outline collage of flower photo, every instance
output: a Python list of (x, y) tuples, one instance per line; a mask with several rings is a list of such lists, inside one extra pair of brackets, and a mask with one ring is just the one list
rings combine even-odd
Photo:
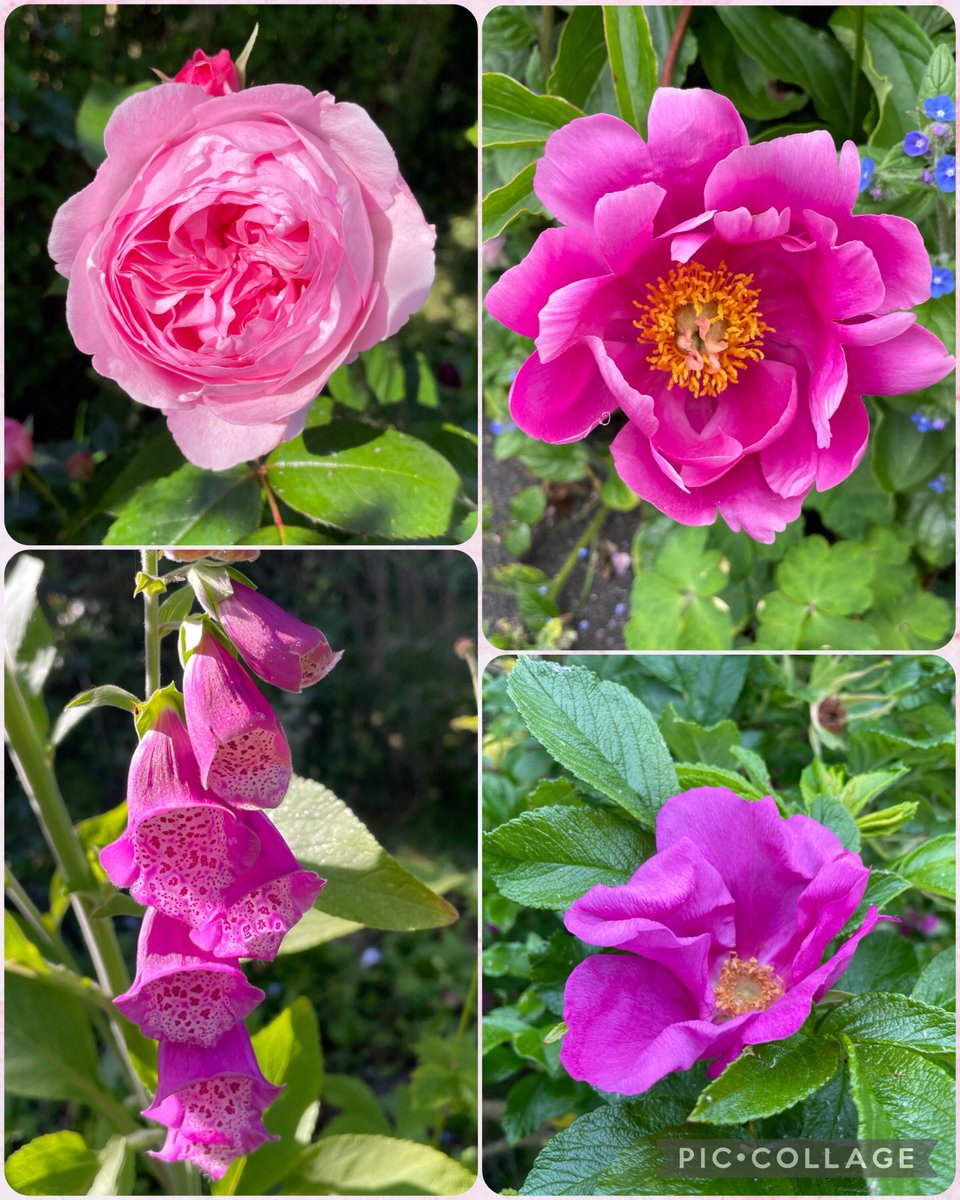
[(469, 1196), (948, 1196), (956, 1194), (956, 684), (960, 663), (956, 582), (956, 19), (940, 5), (349, 3), (7, 3), (4, 7), (4, 979), (3, 986), (4, 1178), (9, 1196)]

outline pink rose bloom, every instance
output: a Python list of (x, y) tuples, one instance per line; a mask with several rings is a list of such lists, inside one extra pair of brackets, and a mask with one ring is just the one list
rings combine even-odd
[(751, 803), (722, 788), (692, 789), (668, 800), (657, 816), (656, 853), (622, 886), (597, 885), (573, 904), (564, 917), (568, 930), (586, 943), (619, 951), (587, 957), (569, 976), (563, 997), (566, 1026), (560, 1060), (570, 1075), (607, 1091), (631, 1095), (643, 1092), (669, 1073), (687, 1069), (700, 1059), (712, 1060), (707, 1076), (714, 1078), (748, 1046), (787, 1038), (800, 1029), (812, 1009), (843, 973), (860, 941), (878, 922), (877, 908), (870, 906), (859, 929), (823, 962), (824, 952), (859, 906), (870, 874), (857, 854), (844, 849), (834, 833), (805, 814), (782, 819), (771, 797)]
[(18, 421), (9, 417), (4, 417), (4, 470), (5, 478), (9, 478), (17, 473), (30, 464), (33, 456), (33, 442), (30, 432)]
[(553, 443), (581, 439), (620, 407), (628, 419), (611, 446), (617, 471), (629, 487), (669, 516), (687, 525), (710, 525), (718, 514), (732, 527), (766, 543), (798, 516), (808, 491), (830, 489), (852, 473), (865, 451), (870, 426), (861, 395), (910, 393), (939, 381), (954, 366), (942, 343), (907, 311), (930, 296), (930, 264), (921, 236), (911, 221), (888, 215), (851, 215), (859, 187), (859, 157), (850, 141), (839, 154), (827, 131), (791, 135), (750, 146), (744, 124), (729, 100), (708, 90), (662, 88), (652, 98), (647, 141), (616, 116), (602, 114), (576, 119), (550, 136), (535, 175), (535, 192), (562, 225), (543, 232), (524, 261), (504, 274), (486, 296), (492, 316), (537, 344), (511, 386), (512, 418), (529, 436)]
[(241, 83), (238, 71), (228, 50), (222, 49), (212, 57), (198, 48), (193, 55), (175, 75), (172, 82), (191, 84), (202, 88), (205, 93), (212, 96), (221, 96), (240, 91)]
[(48, 247), (60, 273), (68, 278), (67, 321), (79, 349), (93, 356), (94, 368), (123, 387), (135, 400), (162, 411), (185, 457), (203, 468), (222, 469), (263, 454), (302, 430), (307, 407), (337, 367), (397, 331), (427, 297), (434, 277), (434, 233), (400, 175), (393, 149), (362, 108), (283, 83), (209, 97), (200, 86), (168, 83), (126, 99), (112, 114), (105, 131), (106, 158), (89, 186), (62, 205), (55, 218)]

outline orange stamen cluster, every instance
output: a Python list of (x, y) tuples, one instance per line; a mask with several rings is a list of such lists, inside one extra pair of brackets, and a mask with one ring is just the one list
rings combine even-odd
[(655, 285), (648, 285), (647, 302), (633, 301), (641, 316), (632, 323), (639, 330), (638, 343), (652, 343), (654, 349), (646, 359), (652, 367), (670, 373), (669, 389), (676, 384), (686, 388), (695, 396), (717, 396), (731, 383), (736, 383), (740, 373), (750, 362), (763, 359), (763, 334), (774, 331), (757, 311), (760, 292), (752, 287), (753, 275), (731, 274), (723, 262), (713, 271), (693, 262), (675, 266), (665, 281), (661, 276)]
[(714, 990), (717, 1014), (725, 1017), (742, 1015), (747, 1012), (764, 1010), (784, 995), (783, 981), (776, 975), (771, 967), (762, 965), (755, 957), (743, 961), (733, 952), (723, 965), (718, 982)]

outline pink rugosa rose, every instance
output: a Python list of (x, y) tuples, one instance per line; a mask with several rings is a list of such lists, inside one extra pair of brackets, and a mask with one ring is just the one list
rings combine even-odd
[(24, 425), (12, 418), (4, 417), (4, 472), (5, 478), (9, 478), (20, 471), (32, 461), (34, 448), (31, 435)]
[(215, 616), (248, 665), (259, 678), (288, 691), (297, 692), (321, 680), (337, 665), (343, 652), (334, 652), (320, 630), (299, 620), (261, 593), (233, 581), (233, 593), (217, 603)]
[(213, 634), (206, 630), (186, 663), (183, 685), (187, 725), (203, 785), (221, 800), (241, 808), (273, 808), (280, 804), (289, 786), (292, 770), (289, 748), (284, 733), (269, 703), (247, 674)]
[(581, 439), (620, 408), (628, 419), (611, 444), (616, 468), (630, 489), (687, 526), (711, 524), (718, 514), (732, 527), (766, 543), (798, 516), (808, 491), (830, 489), (852, 473), (864, 453), (870, 428), (862, 394), (892, 395), (921, 389), (943, 378), (954, 365), (943, 344), (907, 311), (930, 296), (930, 265), (921, 236), (911, 221), (888, 215), (851, 215), (859, 184), (859, 154), (849, 141), (839, 153), (827, 131), (789, 135), (753, 146), (731, 101), (708, 90), (662, 88), (652, 98), (647, 141), (616, 116), (601, 114), (576, 119), (551, 135), (535, 172), (534, 191), (562, 225), (543, 232), (525, 259), (502, 276), (485, 297), (488, 311), (508, 328), (535, 340), (536, 347), (511, 386), (510, 413), (527, 435), (552, 443)]
[(115, 999), (116, 1007), (149, 1038), (211, 1046), (248, 1015), (264, 997), (263, 991), (249, 983), (241, 970), (237, 959), (217, 959), (199, 949), (191, 940), (189, 926), (149, 908), (142, 922), (138, 945), (136, 977), (131, 988)]
[(222, 911), (224, 893), (248, 872), (260, 855), (260, 841), (231, 808), (217, 801), (203, 786), (186, 728), (174, 706), (164, 707), (134, 753), (127, 778), (128, 822), (125, 834), (102, 850), (99, 858), (106, 874), (117, 887), (128, 888), (133, 898), (193, 927), (199, 926)]
[(106, 158), (90, 185), (65, 203), (55, 216), (48, 249), (60, 273), (68, 278), (67, 321), (78, 348), (93, 356), (94, 369), (117, 382), (137, 401), (162, 411), (182, 453), (198, 466), (220, 470), (263, 454), (303, 430), (307, 407), (336, 368), (397, 331), (427, 298), (434, 275), (434, 233), (402, 178), (390, 144), (362, 108), (296, 86), (275, 84), (215, 97), (190, 84), (167, 83), (129, 98), (114, 110), (105, 130)]
[(564, 917), (568, 930), (584, 942), (621, 952), (591, 956), (575, 968), (566, 983), (561, 1061), (570, 1075), (607, 1091), (631, 1095), (643, 1092), (664, 1076), (703, 1059), (713, 1060), (708, 1073), (713, 1078), (748, 1046), (787, 1038), (799, 1030), (814, 1005), (842, 975), (861, 939), (875, 927), (879, 913), (870, 906), (860, 927), (824, 962), (824, 952), (857, 908), (870, 875), (857, 854), (845, 850), (832, 832), (804, 814), (782, 819), (771, 797), (751, 803), (722, 788), (697, 788), (669, 799), (657, 816), (656, 854), (640, 866), (626, 885), (596, 886), (573, 904)]
[(228, 50), (222, 49), (212, 57), (199, 48), (193, 55), (175, 75), (172, 82), (191, 84), (200, 87), (209, 96), (221, 96), (240, 91), (242, 86), (237, 68)]
[(282, 836), (262, 812), (241, 813), (241, 820), (259, 843), (259, 852), (255, 862), (224, 894), (222, 910), (189, 934), (194, 943), (219, 958), (252, 958), (269, 961), (275, 958), (283, 937), (313, 904), (326, 882), (315, 873), (303, 870)]
[(265, 1142), (279, 1140), (264, 1129), (262, 1115), (284, 1089), (267, 1081), (257, 1062), (248, 1031), (240, 1023), (213, 1045), (204, 1047), (166, 1041), (160, 1043), (158, 1061), (158, 1090), (154, 1101), (142, 1115), (169, 1127), (164, 1148), (153, 1156), (165, 1161), (190, 1161), (215, 1179), (221, 1178), (232, 1161), (240, 1155), (251, 1153)]

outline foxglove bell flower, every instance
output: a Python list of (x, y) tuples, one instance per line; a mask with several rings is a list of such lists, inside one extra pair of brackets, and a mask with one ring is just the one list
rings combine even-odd
[(158, 1090), (154, 1102), (142, 1115), (169, 1127), (165, 1147), (153, 1156), (165, 1161), (191, 1161), (215, 1179), (221, 1178), (234, 1158), (254, 1151), (265, 1142), (279, 1140), (264, 1129), (262, 1115), (284, 1089), (269, 1082), (259, 1068), (247, 1029), (240, 1023), (210, 1047), (191, 1046), (183, 1043), (164, 1041), (160, 1043), (158, 1065)]
[(203, 787), (187, 731), (174, 705), (164, 706), (134, 752), (128, 776), (128, 822), (125, 834), (102, 850), (99, 861), (115, 886), (128, 889), (133, 898), (195, 928), (223, 910), (223, 897), (256, 863), (261, 850), (259, 840), (231, 808), (219, 802)]
[[(527, 435), (548, 442), (578, 441), (620, 408), (628, 419), (611, 445), (617, 472), (635, 492), (684, 525), (707, 525), (720, 514), (731, 528), (766, 543), (798, 516), (808, 491), (830, 489), (853, 473), (866, 448), (870, 422), (861, 396), (913, 392), (941, 380), (954, 366), (942, 343), (907, 311), (930, 297), (930, 264), (921, 236), (912, 222), (892, 215), (852, 215), (862, 177), (858, 154), (850, 141), (839, 152), (827, 131), (794, 134), (750, 146), (745, 126), (729, 99), (707, 90), (660, 88), (651, 103), (646, 141), (624, 121), (605, 113), (579, 118), (550, 135), (533, 180), (537, 196), (562, 224), (542, 233), (525, 259), (503, 275), (486, 296), (489, 313), (510, 329), (535, 340), (536, 348), (511, 385), (510, 414)], [(937, 178), (943, 189), (951, 160)]]
[(302, 622), (261, 593), (234, 581), (232, 594), (217, 603), (215, 616), (248, 665), (260, 679), (289, 691), (298, 692), (324, 678), (340, 660), (342, 652), (333, 652), (321, 630)]
[(315, 873), (302, 868), (280, 833), (263, 813), (252, 811), (240, 813), (240, 819), (260, 847), (256, 860), (223, 896), (222, 910), (213, 915), (201, 926), (192, 930), (190, 937), (196, 945), (220, 958), (252, 958), (270, 961), (275, 957), (284, 936), (313, 904), (326, 882)]
[(564, 919), (569, 931), (586, 943), (617, 951), (589, 957), (575, 968), (566, 983), (561, 1061), (570, 1075), (604, 1090), (632, 1095), (647, 1091), (656, 1081), (701, 1059), (712, 1060), (708, 1075), (714, 1078), (748, 1046), (786, 1038), (798, 1031), (813, 1007), (842, 975), (859, 943), (877, 924), (877, 908), (870, 906), (860, 927), (824, 960), (825, 950), (857, 909), (870, 875), (857, 854), (844, 849), (833, 832), (804, 814), (782, 819), (772, 798), (749, 802), (722, 788), (696, 788), (669, 799), (657, 815), (656, 854), (640, 866), (626, 885), (594, 887), (572, 905)]
[(218, 959), (199, 949), (190, 938), (190, 927), (150, 908), (142, 921), (138, 945), (136, 977), (131, 988), (115, 999), (116, 1006), (125, 1017), (138, 1026), (145, 1037), (172, 1042), (184, 1042), (203, 1047), (212, 1046), (246, 1017), (264, 997), (263, 991), (249, 983), (235, 959)]
[(210, 631), (206, 630), (187, 661), (184, 676), (184, 704), (191, 743), (199, 765), (201, 781), (218, 798), (239, 808), (274, 808), (284, 799), (292, 773), (288, 743), (272, 708), (244, 670)]

